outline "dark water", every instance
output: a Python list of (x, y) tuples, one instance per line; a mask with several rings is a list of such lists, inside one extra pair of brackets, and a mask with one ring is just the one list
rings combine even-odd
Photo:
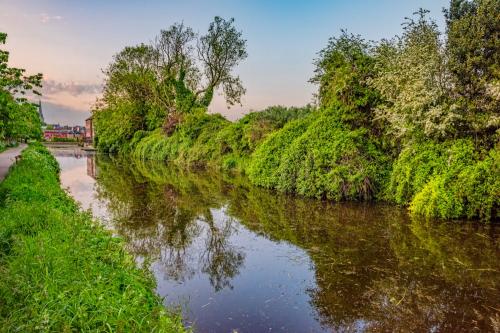
[(404, 210), (384, 205), (335, 204), (280, 195), (251, 186), (246, 179), (212, 172), (186, 172), (158, 163), (134, 163), (67, 151), (56, 151), (62, 169), (61, 180), (75, 198), (127, 241), (128, 246), (139, 262), (150, 265), (157, 281), (159, 294), (166, 297), (164, 304), (181, 308), (187, 325), (200, 332), (356, 332), (371, 331), (456, 332), (493, 331), (500, 328), (500, 270), (499, 227), (474, 223), (442, 223), (411, 220)]

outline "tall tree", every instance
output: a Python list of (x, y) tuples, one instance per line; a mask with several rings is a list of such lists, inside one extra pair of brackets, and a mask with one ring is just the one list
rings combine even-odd
[[(239, 78), (233, 72), (236, 66), (247, 57), (246, 42), (234, 25), (234, 19), (226, 20), (216, 16), (205, 35), (199, 36), (183, 24), (176, 23), (166, 30), (162, 30), (151, 45), (142, 44), (134, 47), (127, 47), (116, 55), (105, 72), (106, 78), (103, 97), (96, 105), (93, 112), (96, 119), (96, 135), (104, 140), (112, 138), (119, 146), (131, 138), (135, 132), (141, 130), (152, 130), (163, 125), (167, 133), (173, 130), (183, 116), (199, 109), (206, 110), (210, 104), (217, 89), (221, 89), (229, 106), (239, 103), (245, 91)], [(122, 124), (122, 119), (127, 119), (127, 124), (118, 127), (108, 122), (113, 119)]]
[(477, 136), (489, 136), (500, 128), (500, 0), (451, 0), (449, 9), (445, 10), (447, 29), (447, 43), (448, 67), (452, 75), (453, 85), (453, 97), (457, 102), (457, 106), (464, 115), (466, 122), (469, 126), (469, 130)]
[(416, 11), (414, 18), (407, 18), (402, 36), (395, 39), (382, 41), (376, 50), (376, 67), (377, 75), (371, 82), (382, 95), (384, 102), (377, 107), (376, 118), (386, 124), (387, 132), (397, 141), (405, 141), (426, 138), (442, 138), (453, 134), (459, 116), (450, 106), (448, 95), (450, 84), (445, 65), (446, 61), (439, 32), (435, 23), (427, 18), (427, 10)]

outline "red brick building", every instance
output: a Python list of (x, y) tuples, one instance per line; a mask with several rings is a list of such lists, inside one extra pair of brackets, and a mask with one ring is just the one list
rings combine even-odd
[(85, 120), (85, 130), (86, 128), (85, 135), (85, 142), (88, 143), (92, 144), (93, 142), (94, 135), (93, 120), (92, 116)]

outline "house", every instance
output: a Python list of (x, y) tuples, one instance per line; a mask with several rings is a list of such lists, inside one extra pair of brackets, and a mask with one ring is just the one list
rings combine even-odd
[(85, 135), (85, 142), (89, 144), (92, 144), (93, 142), (94, 136), (93, 117), (91, 116), (85, 120), (85, 130), (86, 128)]
[(65, 139), (70, 140), (81, 141), (85, 139), (86, 130), (84, 126), (61, 126), (58, 124), (52, 124), (47, 126), (43, 131), (43, 136), (46, 141), (54, 141), (54, 139)]

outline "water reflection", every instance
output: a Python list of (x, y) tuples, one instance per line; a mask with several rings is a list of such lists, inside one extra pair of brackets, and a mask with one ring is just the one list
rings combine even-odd
[[(142, 260), (148, 258), (158, 283), (158, 293), (167, 296), (166, 304), (182, 304), (187, 323), (192, 324), (201, 332), (230, 332), (233, 328), (243, 332), (276, 331), (296, 332), (327, 331), (491, 331), (500, 328), (499, 253), (498, 227), (468, 223), (428, 223), (409, 219), (403, 210), (383, 205), (351, 204), (333, 204), (284, 196), (250, 186), (246, 179), (213, 172), (187, 172), (159, 163), (120, 161), (99, 156), (87, 158), (87, 175), (97, 178), (93, 200), (106, 204), (106, 214), (116, 232), (126, 239), (131, 252)], [(71, 172), (71, 163), (60, 158), (63, 174)]]

